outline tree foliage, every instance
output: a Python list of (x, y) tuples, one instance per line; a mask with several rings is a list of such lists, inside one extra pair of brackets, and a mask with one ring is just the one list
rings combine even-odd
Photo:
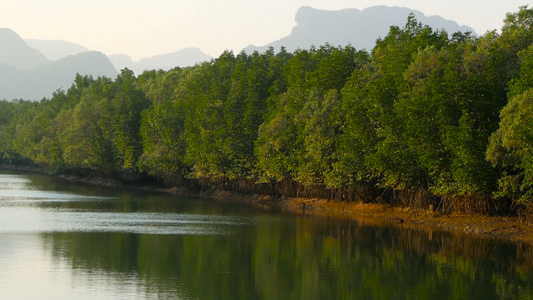
[(447, 33), (419, 24), (411, 14), (404, 27), (391, 27), (389, 33), (378, 41), (371, 53), (347, 47), (320, 46), (289, 53), (285, 50), (235, 54), (228, 50), (215, 59), (192, 67), (161, 71), (147, 71), (137, 76), (125, 68), (115, 79), (76, 76), (70, 89), (57, 91), (51, 98), (39, 102), (19, 101), (0, 101), (0, 154), (3, 159), (27, 159), (59, 170), (82, 168), (113, 174), (124, 172), (135, 174), (144, 173), (169, 182), (199, 178), (219, 182), (244, 182), (270, 184), (270, 192), (305, 187), (322, 195), (329, 191), (342, 193), (364, 185), (381, 191), (394, 190), (412, 191), (422, 189), (441, 197), (504, 198), (524, 203), (533, 202), (532, 112), (533, 90), (533, 10), (523, 6), (518, 12), (507, 14), (501, 34), (493, 31), (477, 38), (468, 33)]

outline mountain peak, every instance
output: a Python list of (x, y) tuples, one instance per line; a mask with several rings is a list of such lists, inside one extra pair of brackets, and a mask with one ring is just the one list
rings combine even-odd
[(363, 9), (346, 9), (334, 11), (320, 10), (307, 6), (303, 6), (297, 12), (295, 18), (297, 24), (293, 29), (290, 35), (286, 37), (261, 47), (251, 45), (244, 50), (249, 53), (255, 51), (264, 52), (270, 47), (277, 49), (283, 46), (289, 51), (293, 51), (299, 48), (303, 49), (323, 45), (327, 43), (333, 46), (342, 46), (351, 45), (358, 49), (372, 50), (377, 39), (386, 36), (391, 26), (404, 27), (409, 14), (413, 13), (419, 22), (439, 30), (444, 29), (450, 34), (459, 31), (476, 33), (471, 27), (461, 26), (455, 22), (438, 16), (427, 17), (424, 13), (409, 8), (401, 7), (375, 6)]
[(22, 45), (25, 44), (21, 37), (14, 31), (12, 29), (8, 28), (0, 28), (0, 39), (2, 39), (2, 41), (10, 42), (10, 43)]
[(66, 57), (34, 68), (22, 69), (13, 67), (7, 64), (0, 64), (0, 99), (14, 99), (37, 100), (51, 96), (53, 92), (60, 88), (66, 90), (71, 86), (76, 74), (112, 77), (116, 76), (117, 72), (107, 57), (100, 52), (90, 51)]
[(41, 53), (37, 50), (28, 46), (20, 36), (14, 31), (8, 28), (0, 28), (0, 45), (3, 45), (0, 48), (0, 64), (4, 64), (19, 69), (27, 69), (37, 67), (48, 63), (48, 59)]

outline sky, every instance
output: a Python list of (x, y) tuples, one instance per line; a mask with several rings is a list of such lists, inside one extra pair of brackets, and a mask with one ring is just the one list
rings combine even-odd
[(238, 52), (250, 44), (261, 46), (289, 35), (295, 24), (295, 15), (300, 6), (309, 6), (317, 9), (334, 10), (349, 8), (363, 9), (371, 6), (380, 5), (406, 7), (423, 12), (426, 16), (437, 15), (471, 27), (480, 35), (492, 30), (500, 30), (507, 12), (517, 12), (520, 6), (528, 5), (530, 0), (340, 0), (192, 0), (94, 0), (87, 1), (71, 0), (49, 0), (45, 1), (25, 0), (0, 0), (0, 28), (9, 28), (15, 31), (24, 39), (64, 40), (80, 44), (92, 50), (100, 51), (107, 55), (127, 53), (135, 60), (155, 55), (174, 52), (187, 47), (197, 47), (213, 57), (217, 57), (225, 50), (232, 50)]

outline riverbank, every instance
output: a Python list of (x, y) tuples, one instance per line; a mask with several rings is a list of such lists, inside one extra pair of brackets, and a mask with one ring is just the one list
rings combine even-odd
[[(234, 202), (263, 209), (325, 217), (363, 220), (369, 223), (380, 223), (384, 222), (402, 227), (416, 227), (422, 229), (441, 230), (502, 239), (525, 242), (533, 244), (533, 227), (523, 222), (517, 217), (502, 217), (473, 214), (462, 214), (456, 213), (446, 214), (438, 211), (422, 210), (415, 210), (407, 208), (393, 207), (383, 204), (375, 204), (333, 201), (334, 200), (283, 197), (279, 198), (261, 195), (244, 195), (227, 191), (214, 191), (203, 194), (219, 201)], [(173, 192), (171, 189), (166, 192)]]
[[(441, 230), (453, 232), (462, 232), (467, 234), (525, 242), (533, 244), (533, 227), (523, 222), (517, 217), (501, 217), (473, 214), (462, 214), (456, 213), (446, 214), (439, 211), (421, 210), (415, 210), (407, 208), (395, 207), (384, 204), (374, 204), (358, 202), (342, 202), (324, 199), (310, 198), (278, 197), (257, 194), (251, 195), (228, 191), (212, 189), (200, 192), (184, 188), (164, 188), (154, 185), (125, 184), (117, 180), (98, 175), (83, 176), (65, 175), (60, 175), (59, 178), (69, 181), (111, 187), (122, 187), (156, 191), (180, 195), (199, 195), (219, 201), (236, 203), (261, 209), (288, 213), (312, 215), (319, 217), (325, 217), (362, 220), (371, 224), (386, 223), (402, 227), (416, 227), (422, 229)], [(43, 170), (33, 166), (17, 167), (10, 165), (0, 165), (0, 168), (41, 173), (47, 173)]]

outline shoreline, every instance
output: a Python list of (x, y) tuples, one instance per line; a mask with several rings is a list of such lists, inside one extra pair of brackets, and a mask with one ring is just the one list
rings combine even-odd
[[(352, 220), (364, 220), (373, 223), (386, 223), (401, 227), (414, 227), (424, 230), (437, 230), (455, 233), (462, 233), (474, 236), (500, 239), (533, 244), (533, 227), (520, 221), (518, 217), (511, 217), (489, 216), (476, 214), (442, 213), (438, 211), (420, 210), (390, 206), (385, 204), (374, 204), (354, 202), (341, 202), (332, 200), (312, 198), (300, 198), (282, 197), (278, 199), (270, 196), (258, 195), (244, 195), (226, 191), (216, 191), (206, 196), (216, 200), (244, 204), (267, 210), (274, 210), (286, 213), (301, 213), (322, 217), (338, 218)], [(306, 208), (302, 209), (304, 204)]]
[(454, 213), (448, 214), (437, 211), (393, 207), (389, 205), (357, 202), (341, 202), (332, 200), (313, 198), (278, 197), (266, 195), (252, 194), (244, 194), (232, 191), (212, 189), (201, 192), (195, 191), (187, 188), (171, 187), (164, 188), (148, 184), (126, 184), (119, 181), (101, 176), (51, 175), (39, 168), (23, 167), (0, 165), (0, 168), (28, 172), (33, 172), (55, 177), (63, 180), (101, 186), (128, 188), (166, 193), (178, 196), (194, 195), (209, 198), (216, 201), (236, 203), (268, 211), (278, 211), (284, 213), (300, 214), (304, 213), (313, 216), (352, 220), (363, 220), (373, 223), (389, 224), (400, 227), (415, 227), (422, 230), (437, 230), (455, 233), (462, 233), (479, 237), (493, 238), (533, 244), (533, 227), (523, 222), (516, 216), (509, 217), (493, 216), (474, 214), (464, 214)]

